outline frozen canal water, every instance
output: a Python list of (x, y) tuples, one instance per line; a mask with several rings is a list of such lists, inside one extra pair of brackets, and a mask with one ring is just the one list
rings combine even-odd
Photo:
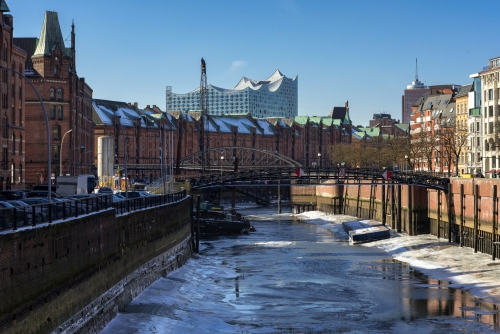
[(240, 210), (250, 218), (257, 231), (248, 235), (202, 239), (201, 244), (202, 251), (181, 268), (153, 284), (140, 295), (101, 332), (103, 333), (340, 333), (492, 333), (498, 331), (498, 312), (496, 306), (475, 299), (465, 292), (451, 288), (446, 282), (429, 279), (404, 263), (396, 262), (385, 252), (376, 248), (349, 245), (345, 234), (339, 225), (328, 227), (309, 224), (274, 214), (275, 210)]

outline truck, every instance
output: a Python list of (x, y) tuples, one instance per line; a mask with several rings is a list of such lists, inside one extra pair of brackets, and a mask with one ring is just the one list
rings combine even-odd
[(56, 193), (57, 197), (68, 197), (77, 194), (89, 194), (94, 192), (95, 184), (95, 175), (79, 175), (77, 176), (60, 176), (57, 178)]

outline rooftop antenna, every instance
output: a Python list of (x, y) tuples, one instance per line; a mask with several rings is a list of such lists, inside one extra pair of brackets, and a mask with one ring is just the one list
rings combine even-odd
[(415, 78), (415, 82), (418, 82), (418, 60), (416, 57), (416, 65)]

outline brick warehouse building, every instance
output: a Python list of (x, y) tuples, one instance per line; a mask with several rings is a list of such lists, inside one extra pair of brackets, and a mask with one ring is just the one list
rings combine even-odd
[[(48, 178), (63, 174), (88, 174), (94, 171), (96, 151), (93, 149), (92, 90), (83, 79), (77, 75), (76, 64), (75, 37), (75, 27), (73, 23), (71, 34), (71, 46), (68, 50), (65, 46), (56, 12), (46, 11), (44, 20), (39, 38), (15, 38), (13, 42), (28, 52), (28, 56), (24, 65), (26, 75), (38, 91), (43, 101), (48, 119), (51, 144), (51, 171), (47, 171), (47, 129), (45, 119), (37, 94), (31, 89), (26, 89), (25, 96), (26, 111), (25, 116), (26, 121), (25, 128), (30, 135), (25, 138), (26, 155), (25, 168), (25, 184), (47, 183)], [(62, 162), (62, 171), (59, 170)]]
[[(115, 174), (119, 165), (122, 176), (125, 161), (123, 157), (126, 150), (127, 162), (127, 176), (131, 179), (157, 180), (161, 175), (161, 160), (160, 153), (163, 149), (164, 168), (176, 166), (177, 160), (199, 151), (199, 141), (200, 111), (188, 112), (173, 111), (169, 113), (163, 112), (156, 106), (140, 109), (136, 103), (130, 103), (93, 99), (95, 131), (94, 151), (97, 151), (98, 137), (109, 136), (113, 138)], [(341, 143), (349, 144), (352, 140), (351, 126), (347, 106), (345, 107), (335, 107), (330, 116), (320, 117), (299, 116), (292, 118), (279, 118), (257, 119), (245, 114), (208, 116), (208, 129), (210, 141), (210, 148), (233, 146), (262, 149), (282, 154), (291, 158), (308, 167), (316, 165), (328, 166), (332, 163), (330, 155), (330, 146)]]
[[(25, 88), (25, 81), (22, 76), (12, 71), (2, 69), (1, 74), (0, 89), (2, 98), (1, 115), (1, 131), (0, 140), (2, 144), (2, 152), (0, 174), (0, 189), (7, 189), (24, 188), (25, 170), (25, 104), (24, 100)], [(0, 65), (4, 67), (12, 69), (24, 75), (24, 63), (27, 56), (25, 51), (14, 45), (13, 38), (13, 17), (9, 14), (4, 14), (10, 11), (5, 1), (1, 0), (0, 5), (1, 18), (0, 27), (1, 44), (0, 45)]]
[[(11, 99), (9, 89), (15, 90), (14, 110), (4, 106), (2, 141), (3, 145), (2, 169), (0, 173), (0, 187), (6, 188), (12, 178), (15, 182), (14, 186), (19, 188), (46, 182), (53, 176), (68, 174), (96, 174), (98, 143), (99, 136), (114, 136), (115, 169), (125, 164), (123, 145), (127, 145), (128, 177), (153, 180), (160, 176), (160, 135), (163, 139), (164, 166), (172, 166), (178, 159), (199, 151), (199, 112), (163, 112), (156, 106), (140, 109), (136, 104), (92, 99), (93, 92), (84, 79), (76, 75), (75, 26), (71, 28), (71, 47), (65, 46), (56, 12), (46, 12), (39, 38), (11, 38), (12, 59), (17, 58), (11, 66), (18, 67), (35, 86), (43, 101), (48, 118), (51, 147), (51, 171), (47, 170), (47, 156), (48, 152), (46, 123), (38, 95), (17, 76), (7, 76), (7, 85), (0, 83), (6, 99)], [(252, 147), (280, 153), (290, 157), (309, 167), (318, 164), (325, 166), (330, 163), (330, 145), (351, 142), (352, 130), (347, 103), (345, 107), (334, 107), (329, 116), (321, 117), (298, 116), (290, 118), (277, 117), (264, 119), (254, 118), (246, 114), (210, 116), (211, 147), (226, 146)], [(9, 11), (4, 0), (0, 0), (2, 11)], [(11, 15), (3, 15), (8, 19), (12, 22)]]

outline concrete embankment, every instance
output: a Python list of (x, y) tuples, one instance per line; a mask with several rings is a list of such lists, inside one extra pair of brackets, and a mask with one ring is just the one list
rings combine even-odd
[(97, 333), (130, 301), (155, 280), (180, 266), (189, 259), (192, 253), (191, 230), (191, 216), (192, 197), (188, 197), (176, 202), (117, 216), (114, 208), (75, 219), (25, 228), (0, 234), (0, 298), (0, 332), (5, 333), (87, 333)]

